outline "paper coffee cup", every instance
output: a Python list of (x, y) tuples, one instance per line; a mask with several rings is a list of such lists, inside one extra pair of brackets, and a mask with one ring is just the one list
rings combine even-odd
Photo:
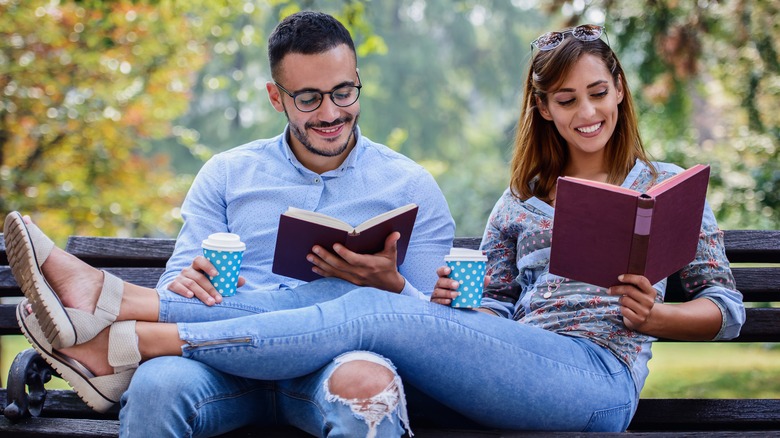
[(214, 266), (218, 272), (216, 276), (209, 276), (209, 279), (212, 284), (223, 297), (227, 297), (235, 295), (243, 255), (246, 245), (241, 241), (238, 235), (230, 233), (215, 233), (210, 235), (202, 243), (203, 254)]
[(445, 262), (451, 270), (449, 277), (459, 282), (458, 292), (461, 294), (452, 300), (451, 307), (458, 308), (476, 308), (481, 305), (486, 267), (487, 257), (479, 250), (474, 250), (462, 248), (452, 248), (449, 255), (445, 256)]

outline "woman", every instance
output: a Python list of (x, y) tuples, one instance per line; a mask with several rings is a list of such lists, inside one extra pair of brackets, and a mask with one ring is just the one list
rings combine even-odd
[(446, 277), (448, 269), (442, 266), (431, 303), (360, 287), (340, 298), (314, 306), (212, 322), (169, 324), (122, 320), (121, 308), (117, 321), (88, 341), (57, 351), (47, 342), (40, 324), (24, 302), (17, 311), (21, 327), (35, 348), (86, 398), (124, 390), (137, 362), (159, 356), (181, 355), (238, 376), (272, 380), (307, 374), (346, 351), (369, 350), (392, 360), (404, 380), (449, 407), (487, 427), (530, 430), (624, 431), (632, 418), (647, 372), (651, 341), (658, 337), (686, 340), (731, 339), (738, 335), (745, 316), (740, 294), (736, 289), (723, 248), (722, 238), (709, 207), (705, 208), (697, 256), (681, 273), (696, 286), (687, 290), (690, 300), (681, 304), (663, 304), (665, 280), (653, 286), (642, 276), (625, 274), (619, 278), (622, 284), (605, 291), (548, 273), (549, 248), (557, 176), (568, 175), (616, 184), (642, 190), (682, 170), (676, 165), (649, 162), (644, 152), (628, 87), (620, 62), (602, 39), (601, 26), (586, 25), (544, 35), (535, 41), (515, 143), (511, 185), (493, 209), (481, 245), (488, 255), (490, 278), (480, 312), (464, 311), (448, 308), (458, 284)]

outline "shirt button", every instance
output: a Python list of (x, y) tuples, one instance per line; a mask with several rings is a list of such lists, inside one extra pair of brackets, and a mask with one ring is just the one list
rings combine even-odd
[(320, 178), (314, 178), (313, 182), (316, 184), (319, 184), (320, 182)]

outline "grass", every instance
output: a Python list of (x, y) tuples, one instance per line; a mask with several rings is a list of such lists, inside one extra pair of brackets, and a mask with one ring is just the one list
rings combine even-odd
[[(6, 336), (0, 336), (0, 350), (3, 354), (0, 354), (0, 379), (2, 382), (2, 387), (6, 387), (7, 383), (8, 371), (15, 356), (20, 352), (28, 348), (32, 348), (23, 335), (8, 335)], [(44, 386), (49, 389), (71, 389), (65, 381), (55, 377)]]
[[(704, 343), (690, 343), (658, 342), (653, 347), (654, 356), (649, 364), (651, 372), (641, 395), (645, 398), (780, 398), (780, 344)], [(18, 352), (30, 347), (24, 336), (0, 336), (2, 352), (0, 359), (0, 377), (5, 388), (8, 370), (13, 359)], [(67, 389), (69, 385), (57, 378), (53, 378), (45, 387), (52, 389)]]
[(642, 393), (642, 398), (780, 398), (780, 344), (702, 343), (688, 343), (658, 342), (653, 347), (654, 358), (649, 362), (650, 374)]

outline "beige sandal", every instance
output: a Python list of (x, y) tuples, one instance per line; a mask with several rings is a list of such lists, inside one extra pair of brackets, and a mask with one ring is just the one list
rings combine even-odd
[(123, 321), (112, 324), (109, 333), (108, 362), (114, 369), (114, 374), (103, 376), (95, 376), (81, 364), (55, 350), (47, 340), (35, 314), (28, 312), (28, 302), (25, 298), (17, 307), (17, 319), (24, 335), (43, 359), (57, 371), (61, 377), (69, 383), (77, 394), (89, 407), (99, 412), (105, 412), (118, 402), (121, 396), (128, 387), (132, 377), (141, 360), (135, 328), (136, 321)]
[(124, 286), (122, 280), (105, 271), (103, 285), (94, 314), (75, 309), (66, 308), (44, 277), (41, 267), (54, 247), (54, 243), (34, 224), (25, 224), (19, 212), (11, 212), (6, 217), (4, 227), (4, 236), (8, 258), (15, 279), (33, 307), (35, 315), (39, 322), (46, 339), (56, 349), (66, 348), (90, 340), (98, 333), (115, 321), (119, 311)]

